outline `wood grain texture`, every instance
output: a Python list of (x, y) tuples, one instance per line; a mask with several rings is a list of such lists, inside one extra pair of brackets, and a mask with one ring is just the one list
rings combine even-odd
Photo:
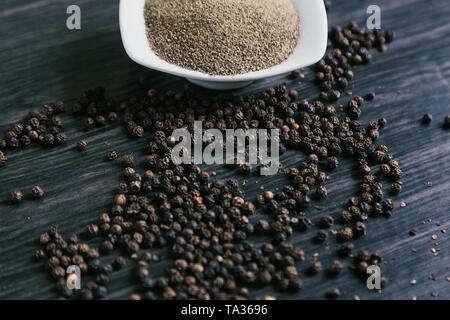
[[(339, 287), (345, 300), (356, 295), (363, 299), (432, 299), (431, 292), (439, 292), (439, 298), (450, 299), (450, 283), (444, 279), (450, 275), (450, 266), (448, 233), (440, 233), (444, 229), (449, 230), (450, 188), (450, 134), (441, 128), (444, 116), (450, 113), (450, 5), (447, 1), (429, 0), (378, 1), (368, 0), (334, 0), (329, 16), (329, 25), (345, 24), (352, 19), (364, 23), (366, 6), (376, 3), (382, 8), (382, 26), (395, 30), (397, 37), (385, 54), (374, 53), (373, 63), (356, 70), (353, 94), (363, 94), (373, 90), (378, 96), (364, 107), (362, 123), (382, 117), (388, 118), (388, 125), (381, 133), (380, 143), (387, 145), (406, 173), (403, 193), (394, 198), (397, 206), (391, 219), (371, 219), (368, 223), (368, 236), (355, 242), (356, 249), (381, 250), (387, 259), (381, 270), (389, 279), (389, 284), (381, 293), (371, 292), (348, 270), (334, 280), (322, 275), (305, 279), (305, 287), (297, 294), (274, 294), (281, 299), (322, 299), (330, 288)], [(4, 134), (14, 122), (22, 120), (29, 110), (62, 99), (70, 106), (83, 90), (100, 85), (107, 87), (109, 94), (119, 100), (142, 91), (136, 79), (150, 74), (157, 89), (182, 88), (186, 80), (152, 71), (135, 64), (127, 57), (121, 43), (118, 22), (118, 1), (70, 0), (55, 1), (45, 0), (2, 0), (0, 6), (0, 132)], [(122, 172), (119, 164), (104, 161), (104, 156), (113, 148), (121, 154), (132, 153), (141, 160), (146, 139), (131, 140), (119, 124), (84, 132), (80, 122), (67, 114), (62, 117), (69, 140), (65, 146), (49, 150), (36, 147), (8, 153), (8, 166), (0, 169), (0, 299), (50, 299), (56, 297), (53, 282), (41, 263), (30, 258), (38, 247), (37, 238), (52, 224), (58, 224), (65, 236), (80, 232), (85, 225), (94, 221), (101, 213), (110, 209), (113, 192)], [(358, 181), (352, 177), (353, 162), (344, 159), (338, 170), (330, 173), (332, 179), (326, 184), (330, 194), (325, 201), (316, 204), (326, 209), (311, 209), (307, 213), (315, 223), (323, 213), (338, 217), (347, 198), (355, 194)], [(285, 75), (256, 82), (239, 93), (254, 93), (284, 81), (299, 91), (302, 98), (312, 98), (318, 93), (309, 70), (300, 86)], [(303, 271), (315, 252), (321, 253), (319, 258), (325, 267), (335, 258), (336, 245), (333, 241), (330, 252), (311, 241), (315, 231), (304, 233), (295, 233), (290, 241), (306, 250), (307, 260), (298, 266)], [(127, 268), (114, 274), (108, 288), (112, 299), (127, 298), (137, 284), (133, 277), (134, 266), (131, 261)], [(42, 185), (47, 197), (38, 201), (27, 200), (18, 206), (11, 206), (6, 201), (12, 189), (18, 188), (28, 195), (32, 185)], [(248, 199), (253, 198), (261, 186), (274, 190), (286, 182), (282, 175), (264, 179), (252, 174), (245, 188)], [(77, 3), (82, 9), (82, 31), (70, 31), (65, 28), (66, 7)], [(162, 260), (151, 267), (152, 276), (162, 275), (169, 262), (165, 250), (159, 250)], [(290, 151), (281, 158), (284, 167), (293, 167), (304, 157), (301, 153)], [(211, 165), (208, 171), (216, 171), (219, 178), (233, 177), (237, 172)], [(75, 142), (83, 138), (89, 142), (89, 152), (80, 154), (74, 150)], [(420, 119), (425, 112), (432, 112), (434, 120), (429, 126), (420, 125)], [(252, 290), (252, 298), (272, 292), (272, 287)], [(410, 238), (408, 231), (413, 227), (419, 227), (419, 235)], [(430, 251), (432, 247), (439, 248), (439, 256), (435, 257)], [(397, 205), (403, 200), (408, 206), (401, 208)], [(430, 274), (435, 274), (436, 280), (428, 280)], [(431, 240), (433, 233), (439, 236), (438, 240)], [(432, 188), (423, 184), (432, 181)], [(408, 283), (416, 278), (416, 285)], [(111, 147), (103, 145), (107, 140)]]

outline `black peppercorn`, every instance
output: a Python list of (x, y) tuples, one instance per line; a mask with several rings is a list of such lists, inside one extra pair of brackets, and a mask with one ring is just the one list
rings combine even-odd
[(55, 104), (54, 108), (52, 109), (54, 109), (54, 113), (59, 114), (59, 113), (63, 113), (65, 110), (65, 106), (63, 101), (57, 101)]
[(10, 149), (15, 149), (19, 148), (20, 144), (20, 141), (16, 138), (12, 138), (8, 141), (8, 145)]
[(40, 249), (38, 249), (35, 253), (34, 257), (35, 257), (36, 260), (38, 260), (42, 259), (45, 255), (44, 251)]
[(117, 269), (122, 269), (126, 264), (126, 258), (121, 256), (120, 256), (116, 258), (114, 262), (114, 267)]
[(57, 266), (53, 268), (51, 273), (52, 275), (55, 279), (62, 278), (65, 276), (65, 270), (61, 266)]
[(34, 186), (32, 189), (31, 193), (33, 198), (37, 199), (42, 197), (44, 196), (44, 192), (42, 188), (39, 186)]
[(321, 262), (316, 259), (310, 261), (310, 269), (309, 269), (312, 274), (314, 274), (318, 273), (322, 270), (322, 266)]
[(395, 195), (396, 194), (400, 193), (402, 190), (402, 184), (398, 182), (396, 182), (392, 184), (391, 189), (391, 193)]
[(343, 229), (342, 229), (340, 233), (340, 239), (343, 241), (347, 241), (353, 238), (353, 230), (351, 228), (347, 227)]
[(115, 122), (117, 120), (118, 116), (116, 112), (110, 112), (108, 115), (108, 120), (111, 122)]
[(99, 229), (97, 225), (95, 224), (91, 224), (87, 226), (86, 227), (86, 232), (88, 236), (94, 237), (98, 235), (99, 231)]
[(432, 120), (432, 115), (430, 113), (426, 113), (423, 117), (422, 119), (422, 123), (425, 124), (429, 124)]
[(55, 143), (55, 139), (54, 135), (50, 134), (45, 134), (42, 142), (43, 142), (44, 145), (48, 147), (53, 146)]
[(116, 224), (115, 224), (111, 226), (111, 230), (110, 228), (112, 234), (119, 236), (122, 234), (122, 227), (120, 225)]
[(144, 129), (140, 126), (135, 126), (131, 131), (132, 136), (137, 138), (142, 137), (144, 133)]
[(369, 259), (371, 265), (377, 265), (382, 262), (383, 258), (383, 257), (380, 251), (376, 251), (372, 253)]
[(95, 124), (98, 126), (104, 126), (106, 122), (106, 120), (104, 116), (100, 115), (98, 115), (95, 119)]
[(267, 200), (272, 200), (274, 196), (274, 194), (270, 191), (265, 191), (264, 194), (264, 198)]
[(49, 105), (44, 105), (43, 109), (42, 110), (43, 114), (44, 114), (49, 117), (53, 115), (54, 111), (53, 107)]
[(319, 230), (317, 234), (316, 239), (318, 242), (322, 242), (326, 240), (328, 236), (328, 232), (326, 230), (322, 229), (320, 230)]
[(337, 288), (333, 288), (331, 291), (327, 292), (326, 297), (329, 299), (335, 299), (339, 297), (340, 295), (341, 294), (339, 289)]
[(265, 270), (261, 272), (260, 271), (258, 278), (259, 282), (264, 285), (270, 284), (272, 280), (272, 276), (270, 272), (266, 270)]
[(359, 252), (358, 250), (357, 256), (355, 258), (356, 261), (366, 261), (366, 263), (369, 259), (369, 252), (366, 250), (360, 250)]
[(385, 200), (384, 200), (382, 204), (384, 209), (387, 210), (391, 210), (393, 209), (395, 205), (394, 206), (394, 201), (391, 199), (387, 199)]
[(374, 92), (370, 92), (368, 93), (364, 96), (365, 101), (366, 100), (369, 101), (374, 99), (375, 98), (375, 94)]
[(320, 220), (321, 227), (328, 228), (334, 224), (334, 219), (330, 216), (322, 216)]
[(33, 130), (32, 130), (28, 133), (28, 137), (29, 137), (31, 141), (37, 141), (39, 138), (39, 133), (37, 131)]
[(359, 221), (358, 220), (355, 224), (354, 228), (354, 232), (356, 236), (365, 236), (366, 234), (366, 226), (363, 222)]
[(338, 167), (339, 163), (338, 159), (336, 158), (338, 157), (332, 156), (327, 158), (327, 168), (330, 169), (334, 169)]
[(51, 239), (49, 233), (46, 232), (46, 233), (41, 234), (40, 237), (40, 244), (47, 244), (49, 243)]
[(28, 136), (21, 136), (19, 142), (20, 140), (20, 144), (24, 147), (28, 146), (31, 142)]
[(83, 300), (93, 300), (94, 296), (91, 290), (87, 289), (83, 289), (81, 293), (80, 298)]
[(450, 115), (448, 115), (444, 118), (444, 122), (443, 127), (445, 129), (449, 129), (450, 127)]
[(343, 268), (343, 264), (338, 260), (334, 260), (330, 265), (327, 271), (329, 275), (335, 276), (341, 272)]
[(378, 120), (378, 124), (379, 128), (382, 128), (386, 126), (387, 124), (387, 120), (385, 118), (381, 118), (379, 119)]
[(410, 229), (409, 233), (412, 237), (413, 236), (417, 235), (418, 231), (418, 228), (414, 227), (411, 229)]
[(6, 138), (6, 140), (11, 141), (11, 139), (17, 138), (18, 136), (18, 134), (14, 131), (8, 131), (5, 136)]
[(23, 195), (21, 191), (17, 190), (13, 190), (11, 193), (10, 199), (13, 204), (16, 204), (22, 201), (23, 197)]
[(316, 197), (319, 199), (323, 199), (327, 197), (328, 192), (325, 186), (318, 186), (316, 190)]
[(60, 127), (62, 126), (62, 119), (60, 117), (56, 116), (52, 118), (52, 122), (53, 126)]
[(77, 143), (77, 147), (78, 151), (83, 151), (87, 150), (87, 142), (84, 140), (82, 140)]
[(290, 280), (289, 285), (289, 289), (295, 292), (303, 288), (303, 280), (299, 278), (294, 279)]
[(303, 231), (305, 231), (309, 229), (312, 224), (311, 220), (309, 218), (305, 217), (300, 217), (298, 220), (297, 226), (298, 230)]
[(134, 162), (134, 157), (131, 155), (124, 155), (122, 159), (123, 160), (123, 164), (127, 167), (132, 167), (132, 166)]
[(6, 151), (7, 147), (7, 143), (6, 140), (2, 139), (0, 139), (0, 151)]
[(100, 299), (102, 299), (106, 297), (107, 295), (107, 291), (106, 287), (102, 286), (98, 286), (93, 292), (95, 298)]
[(108, 160), (111, 161), (116, 160), (118, 156), (117, 152), (113, 150), (113, 151), (108, 152), (107, 157)]
[(57, 133), (55, 137), (55, 141), (57, 145), (60, 145), (65, 143), (67, 139), (67, 137), (65, 133)]
[(346, 257), (351, 255), (353, 251), (354, 247), (354, 245), (350, 242), (346, 242), (342, 244), (339, 250), (339, 254), (342, 256)]
[(0, 153), (0, 167), (2, 167), (6, 165), (8, 160), (6, 156), (2, 153)]
[(93, 118), (89, 117), (88, 117), (84, 119), (84, 125), (86, 129), (91, 129), (95, 127), (95, 122)]
[(106, 240), (100, 244), (99, 250), (104, 253), (108, 253), (112, 251), (114, 248), (113, 244), (110, 241)]

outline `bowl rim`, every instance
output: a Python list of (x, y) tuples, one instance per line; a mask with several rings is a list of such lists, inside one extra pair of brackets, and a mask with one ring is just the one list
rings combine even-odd
[[(208, 74), (184, 68), (168, 62), (158, 57), (153, 51), (147, 39), (145, 29), (144, 8), (146, 0), (120, 0), (119, 21), (122, 41), (126, 52), (131, 59), (139, 64), (155, 70), (178, 76), (196, 80), (218, 82), (234, 82), (251, 81), (275, 76), (287, 73), (313, 64), (319, 61), (324, 55), (326, 51), (328, 39), (328, 25), (325, 7), (323, 0), (291, 0), (299, 13), (300, 17), (300, 37), (293, 54), (286, 60), (280, 64), (267, 69), (243, 74), (223, 76)], [(295, 61), (299, 53), (307, 56), (301, 61)]]

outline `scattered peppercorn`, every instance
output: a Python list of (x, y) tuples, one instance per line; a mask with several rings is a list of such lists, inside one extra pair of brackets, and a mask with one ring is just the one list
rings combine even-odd
[(432, 120), (432, 115), (430, 113), (426, 113), (423, 117), (422, 119), (422, 123), (425, 124), (429, 124)]
[(328, 237), (328, 232), (326, 230), (322, 229), (318, 231), (316, 238), (318, 242), (324, 242)]
[(342, 271), (343, 267), (343, 264), (338, 260), (334, 260), (330, 265), (328, 269), (328, 273), (333, 276), (334, 276), (338, 274)]
[(131, 155), (124, 155), (123, 158), (123, 164), (127, 167), (132, 167), (132, 166), (134, 162), (134, 157)]
[(370, 92), (368, 93), (364, 96), (365, 100), (369, 101), (374, 99), (375, 98), (375, 94), (374, 92)]
[[(139, 261), (138, 276), (142, 291), (132, 296), (137, 299), (206, 299), (247, 298), (249, 286), (255, 283), (267, 284), (273, 283), (278, 290), (297, 290), (304, 286), (294, 264), (304, 259), (303, 249), (293, 247), (287, 240), (294, 230), (305, 231), (313, 225), (305, 213), (311, 202), (310, 195), (315, 191), (318, 199), (326, 198), (328, 191), (323, 185), (329, 178), (319, 167), (324, 163), (329, 170), (339, 166), (338, 156), (355, 156), (361, 174), (360, 197), (352, 200), (342, 213), (342, 223), (354, 222), (353, 229), (345, 226), (339, 234), (341, 240), (346, 241), (366, 233), (365, 222), (372, 213), (387, 214), (393, 209), (393, 202), (383, 199), (381, 176), (371, 173), (369, 165), (381, 164), (384, 178), (392, 178), (400, 186), (401, 171), (384, 146), (375, 147), (373, 142), (379, 135), (379, 128), (386, 126), (386, 119), (371, 122), (367, 130), (359, 121), (364, 100), (371, 100), (376, 95), (356, 96), (347, 104), (347, 117), (339, 119), (334, 105), (324, 105), (326, 101), (336, 100), (353, 79), (352, 67), (370, 61), (369, 48), (374, 47), (384, 51), (388, 36), (393, 39), (393, 33), (385, 32), (364, 31), (364, 41), (357, 35), (362, 31), (352, 22), (345, 28), (334, 28), (329, 35), (335, 49), (317, 64), (316, 77), (324, 90), (317, 101), (309, 102), (305, 100), (297, 102), (298, 92), (283, 85), (268, 89), (259, 96), (234, 97), (218, 103), (197, 98), (190, 84), (179, 94), (171, 91), (160, 93), (151, 88), (144, 99), (133, 97), (120, 105), (126, 128), (132, 136), (139, 137), (146, 131), (154, 133), (147, 146), (147, 156), (144, 164), (148, 170), (142, 177), (132, 166), (135, 160), (124, 155), (125, 177), (119, 186), (110, 215), (104, 213), (97, 223), (86, 227), (88, 235), (104, 237), (97, 249), (77, 242), (69, 244), (72, 259), (84, 270), (95, 273), (94, 279), (82, 291), (87, 299), (102, 298), (107, 295), (106, 284), (113, 266), (103, 264), (98, 257), (118, 247)], [(280, 148), (292, 147), (301, 149), (308, 155), (307, 160), (288, 172), (292, 182), (276, 192), (267, 191), (257, 196), (253, 202), (247, 202), (237, 180), (215, 181), (196, 165), (176, 166), (170, 159), (171, 149), (176, 143), (171, 135), (174, 128), (191, 128), (196, 119), (203, 121), (205, 128), (281, 128)], [(104, 125), (105, 117), (117, 119), (113, 111), (114, 103), (105, 97), (104, 88), (86, 91), (74, 108), (74, 113), (84, 115), (90, 129), (93, 123)], [(158, 257), (152, 254), (146, 255), (144, 249), (168, 246), (174, 261), (174, 268), (169, 267), (163, 277), (154, 280), (150, 278), (147, 266)], [(63, 260), (67, 247), (56, 229), (52, 228), (47, 235), (41, 236), (41, 243), (48, 246), (52, 261), (53, 271)], [(273, 235), (272, 241), (259, 247), (247, 240), (251, 235), (268, 232)], [(274, 220), (259, 219), (254, 225), (248, 218), (260, 207), (267, 208)], [(344, 256), (352, 255), (353, 244), (345, 242), (338, 253)], [(321, 272), (322, 264), (316, 258), (309, 263), (312, 273)], [(334, 222), (332, 217), (322, 217), (320, 227), (329, 228)], [(127, 262), (123, 256), (114, 261), (114, 268), (121, 269)], [(337, 273), (343, 268), (338, 260), (332, 262), (329, 269)], [(317, 239), (325, 240), (329, 234), (326, 230), (319, 230)], [(369, 261), (378, 263), (381, 259), (378, 254), (372, 254)], [(34, 125), (44, 121), (43, 117), (35, 115)], [(59, 132), (57, 128), (50, 131), (57, 141)], [(33, 127), (38, 134), (45, 139), (45, 132)], [(248, 173), (249, 166), (242, 164), (241, 170)], [(358, 263), (368, 264), (369, 258)], [(53, 113), (47, 108), (47, 114)]]
[(334, 223), (334, 219), (330, 216), (322, 216), (320, 220), (320, 224), (325, 228), (327, 228), (331, 227)]
[(331, 299), (335, 299), (338, 298), (341, 294), (339, 289), (338, 288), (334, 288), (326, 294), (327, 298)]
[(41, 198), (44, 196), (44, 192), (42, 188), (39, 186), (34, 186), (31, 191), (32, 197), (36, 199)]
[(8, 161), (7, 157), (0, 151), (0, 167), (6, 166), (6, 165)]
[(87, 142), (84, 140), (82, 140), (77, 143), (77, 147), (78, 151), (86, 151), (87, 149)]
[(342, 256), (346, 257), (351, 255), (353, 251), (354, 247), (354, 245), (350, 242), (346, 242), (342, 244), (339, 250), (339, 254)]
[(385, 118), (382, 118), (378, 119), (378, 124), (380, 128), (384, 128), (387, 124), (387, 120)]
[(343, 229), (342, 228), (340, 235), (340, 236), (343, 241), (347, 241), (353, 238), (353, 232), (351, 228), (347, 227)]
[(107, 159), (110, 161), (116, 160), (118, 156), (117, 152), (113, 150), (114, 151), (109, 151), (107, 155)]
[(444, 129), (450, 129), (450, 115), (447, 115), (444, 119), (444, 123), (443, 125)]
[(322, 266), (321, 262), (316, 259), (310, 261), (310, 271), (313, 273), (318, 273), (322, 270)]
[(325, 186), (321, 186), (317, 187), (316, 191), (316, 195), (318, 199), (325, 199), (323, 198), (327, 197), (328, 192)]
[(23, 195), (21, 191), (17, 190), (13, 190), (10, 197), (11, 201), (13, 204), (17, 204), (21, 202), (23, 198)]
[(400, 193), (402, 190), (402, 184), (399, 182), (394, 182), (391, 187), (391, 193), (395, 195), (396, 194)]

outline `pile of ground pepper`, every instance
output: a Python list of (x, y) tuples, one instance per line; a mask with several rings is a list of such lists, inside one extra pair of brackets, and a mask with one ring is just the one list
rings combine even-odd
[(214, 75), (233, 75), (262, 70), (279, 64), (289, 58), (298, 43), (300, 31), (300, 19), (297, 11), (291, 0), (180, 0), (176, 1), (156, 0), (146, 0), (145, 16), (148, 39), (153, 50), (159, 57), (169, 62), (185, 68)]

